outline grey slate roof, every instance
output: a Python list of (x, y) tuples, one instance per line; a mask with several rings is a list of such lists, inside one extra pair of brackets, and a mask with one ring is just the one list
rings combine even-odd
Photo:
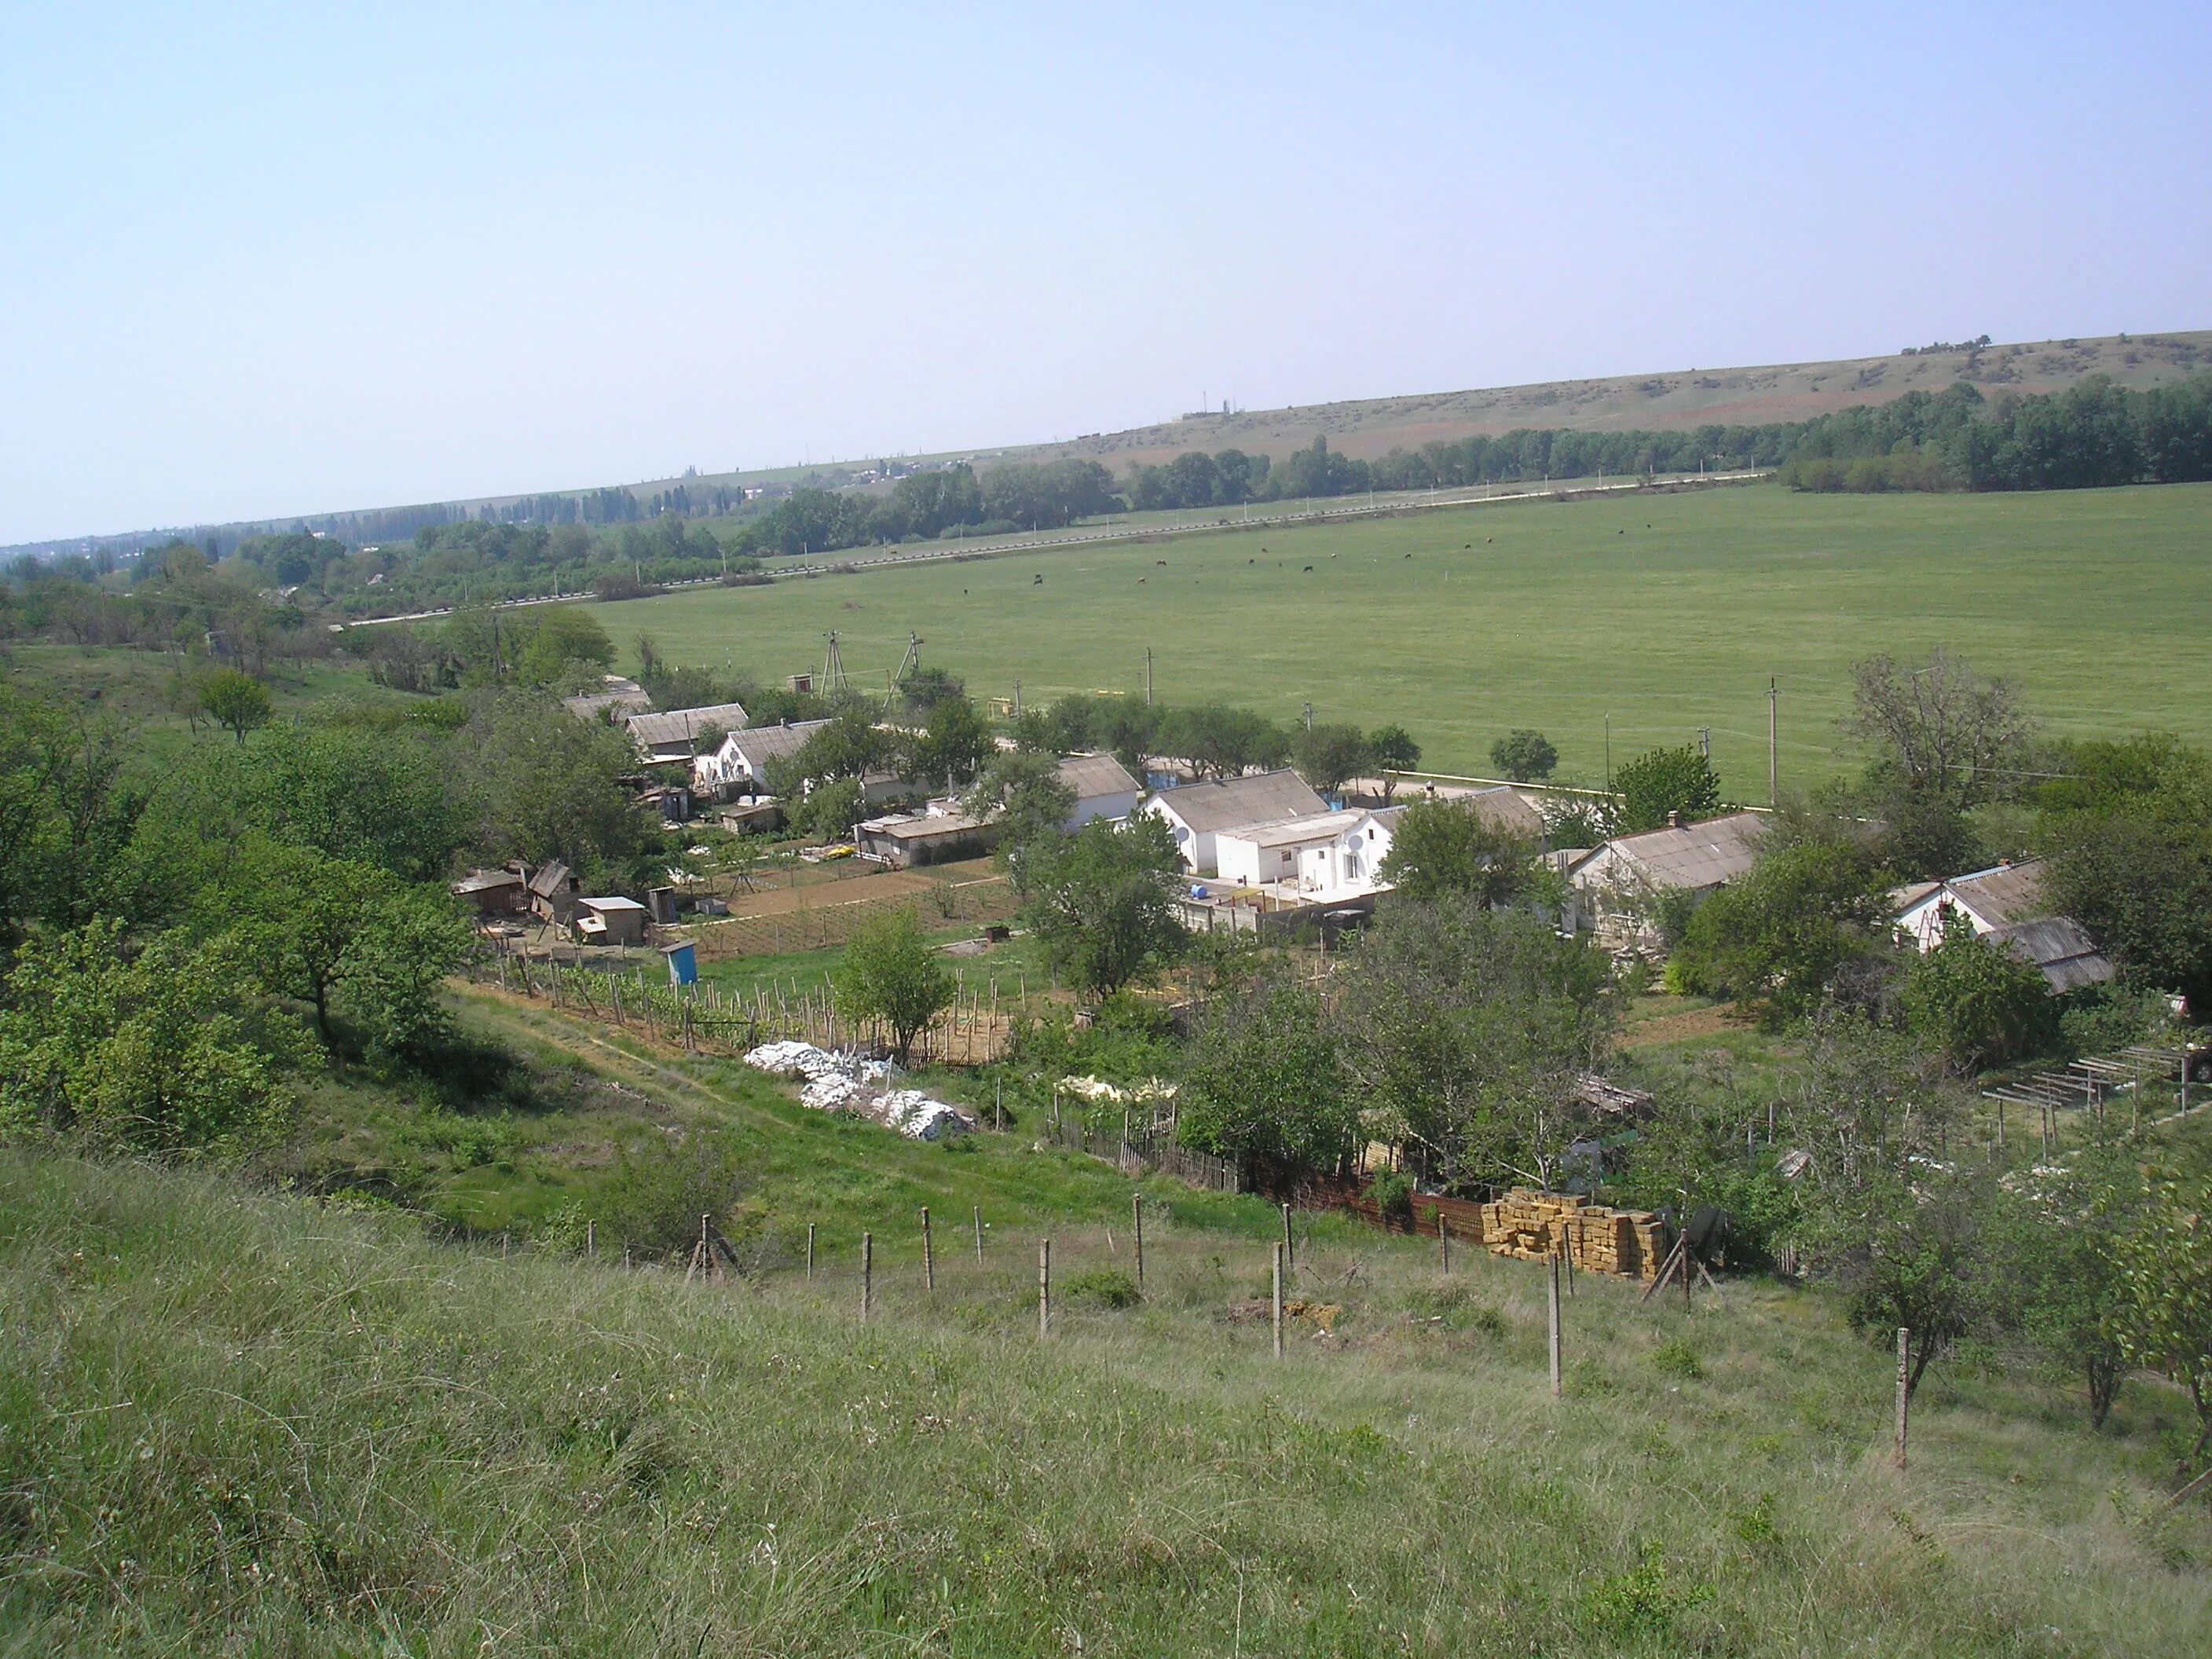
[(734, 731), (728, 734), (738, 753), (757, 772), (771, 760), (786, 757), (796, 752), (812, 733), (830, 723), (827, 719)]
[(1655, 886), (1698, 890), (1723, 884), (1747, 872), (1753, 865), (1766, 824), (1759, 814), (1740, 812), (1679, 828), (1666, 828), (1615, 839), (1607, 844), (1618, 854), (1632, 863), (1643, 877)]
[(746, 726), (748, 716), (741, 703), (732, 702), (659, 713), (633, 714), (625, 720), (632, 738), (641, 748), (651, 751), (678, 748), (687, 753), (696, 733), (711, 726), (726, 732)]
[(1329, 841), (1361, 822), (1367, 816), (1362, 809), (1350, 809), (1304, 815), (1220, 831), (1217, 834), (1264, 848), (1277, 848), (1307, 845)]
[(2115, 975), (2114, 964), (2100, 952), (2086, 931), (2070, 917), (2052, 916), (1993, 929), (1985, 939), (2039, 969), (2055, 995), (2109, 981)]
[(2035, 918), (2042, 913), (2041, 883), (2045, 862), (2038, 857), (1948, 880), (1943, 884), (1951, 896), (1963, 903), (1991, 927), (2000, 929)]
[(1103, 754), (1077, 754), (1064, 757), (1058, 763), (1058, 777), (1073, 790), (1079, 801), (1138, 792), (1140, 785), (1113, 756)]
[(1328, 811), (1327, 803), (1291, 770), (1285, 769), (1249, 775), (1221, 782), (1189, 785), (1154, 795), (1154, 804), (1171, 811), (1197, 834), (1211, 834)]

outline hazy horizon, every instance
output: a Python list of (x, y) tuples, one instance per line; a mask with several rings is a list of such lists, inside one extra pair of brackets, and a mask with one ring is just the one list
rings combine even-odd
[(12, 210), (0, 252), (0, 543), (620, 483), (674, 474), (1038, 442), (1161, 421), (1207, 397), (1260, 408), (1575, 378), (1879, 355), (1936, 338), (2086, 337), (2206, 326), (2212, 168), (2207, 18), (2179, 6), (2120, 6), (2082, 22), (2051, 10), (1899, 7), (1740, 26), (1586, 12), (1571, 21), (1414, 7), (1359, 16), (1293, 9), (1121, 13), (1093, 22), (979, 12), (945, 23), (900, 11), (814, 19), (634, 8), (609, 21), (568, 12), (385, 10), (358, 19), (239, 12), (212, 21), (144, 8), (0, 22), (0, 178)]

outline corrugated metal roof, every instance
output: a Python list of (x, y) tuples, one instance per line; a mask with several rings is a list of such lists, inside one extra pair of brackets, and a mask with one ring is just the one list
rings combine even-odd
[(531, 892), (541, 897), (551, 896), (563, 889), (570, 880), (570, 870), (565, 863), (556, 860), (544, 865), (532, 876), (528, 884)]
[(2100, 952), (2085, 929), (2069, 916), (2051, 916), (1997, 928), (1984, 937), (2040, 970), (2055, 995), (2109, 981), (2116, 973), (2112, 963)]
[(1614, 839), (1607, 844), (1618, 856), (1629, 861), (1655, 887), (1699, 890), (1718, 885), (1747, 872), (1755, 861), (1766, 823), (1759, 814), (1740, 812), (1679, 828), (1667, 828)]
[[(1516, 791), (1507, 786), (1496, 787), (1436, 798), (1438, 803), (1460, 806), (1471, 811), (1491, 827), (1529, 838), (1541, 837), (1546, 828), (1541, 814)], [(1395, 831), (1402, 815), (1414, 801), (1404, 801), (1373, 812), (1376, 822)]]
[(970, 833), (984, 828), (988, 821), (958, 813), (915, 813), (889, 816), (863, 822), (855, 827), (861, 832), (902, 840), (915, 840)]
[(746, 726), (749, 718), (742, 704), (734, 702), (678, 710), (630, 715), (625, 722), (633, 738), (641, 748), (654, 749), (689, 745), (696, 732), (711, 726), (726, 732)]
[(1327, 803), (1292, 771), (1286, 769), (1245, 776), (1220, 782), (1192, 785), (1162, 793), (1154, 797), (1155, 804), (1171, 812), (1197, 834), (1214, 833), (1328, 811)]
[(1248, 842), (1266, 848), (1312, 844), (1332, 840), (1365, 819), (1364, 810), (1348, 809), (1283, 819), (1217, 832), (1223, 838)]
[(638, 902), (623, 896), (599, 896), (596, 897), (582, 897), (578, 900), (580, 908), (599, 912), (643, 910), (647, 908)]
[(452, 884), (450, 890), (458, 896), (495, 890), (524, 884), (521, 876), (514, 871), (503, 869), (489, 871), (478, 870)]
[(1074, 791), (1079, 801), (1138, 792), (1139, 784), (1112, 755), (1079, 754), (1065, 757), (1058, 764), (1058, 776)]

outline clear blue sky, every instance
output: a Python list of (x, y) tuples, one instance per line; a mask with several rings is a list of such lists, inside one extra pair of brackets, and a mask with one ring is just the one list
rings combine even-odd
[(1467, 7), (34, 7), (0, 11), (0, 541), (621, 481), (702, 470), (1036, 440), (1139, 423), (1224, 395), (1251, 407), (1582, 375), (1856, 355), (1987, 331), (2002, 340), (2212, 326), (2212, 16), (2207, 6)]

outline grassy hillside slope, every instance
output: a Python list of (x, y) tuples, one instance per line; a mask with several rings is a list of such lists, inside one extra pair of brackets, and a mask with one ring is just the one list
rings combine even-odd
[(2173, 1402), (2138, 1384), (2101, 1437), (2056, 1395), (1954, 1367), (1923, 1393), (1911, 1473), (1885, 1468), (1887, 1360), (1838, 1330), (1818, 1297), (1746, 1284), (1689, 1313), (1585, 1278), (1569, 1307), (1570, 1397), (1547, 1397), (1536, 1270), (1483, 1258), (1439, 1279), (1426, 1247), (1365, 1238), (1308, 1248), (1304, 1291), (1344, 1305), (1332, 1337), (1298, 1326), (1285, 1363), (1268, 1360), (1264, 1328), (1231, 1316), (1265, 1274), (1257, 1245), (1166, 1223), (1153, 1241), (1147, 1303), (1124, 1310), (1076, 1296), (1075, 1275), (1111, 1261), (1096, 1230), (1059, 1239), (1062, 1314), (1048, 1343), (1036, 1339), (1028, 1241), (944, 1264), (935, 1310), (903, 1264), (864, 1328), (849, 1279), (688, 1288), (667, 1275), (423, 1243), (406, 1223), (254, 1194), (217, 1178), (9, 1155), (0, 1171), (0, 1654), (604, 1655), (1579, 1653), (2148, 1655), (2202, 1652), (2212, 1639), (2205, 1517), (2163, 1512), (2154, 1431)]
[(1070, 690), (1142, 691), (1145, 649), (1153, 649), (1158, 696), (1177, 702), (1222, 698), (1291, 719), (1309, 699), (1320, 720), (1401, 720), (1425, 744), (1432, 768), (1484, 770), (1490, 742), (1515, 726), (1543, 729), (1561, 750), (1563, 779), (1601, 779), (1608, 713), (1614, 762), (1656, 743), (1683, 743), (1708, 725), (1725, 787), (1746, 799), (1765, 799), (1768, 676), (1780, 679), (1783, 776), (1802, 782), (1832, 770), (1851, 662), (1880, 649), (1911, 655), (1948, 643), (1984, 670), (2015, 676), (2057, 728), (2086, 734), (2160, 727), (2212, 738), (2212, 712), (2192, 689), (2212, 666), (2212, 485), (2004, 495), (1812, 496), (1764, 486), (1628, 499), (1504, 506), (1068, 550), (684, 593), (595, 609), (624, 648), (643, 630), (674, 660), (749, 669), (768, 678), (821, 665), (825, 632), (835, 629), (854, 678), (879, 684), (916, 631), (927, 660), (967, 677), (975, 695), (1009, 696), (1018, 678), (1030, 702)]

